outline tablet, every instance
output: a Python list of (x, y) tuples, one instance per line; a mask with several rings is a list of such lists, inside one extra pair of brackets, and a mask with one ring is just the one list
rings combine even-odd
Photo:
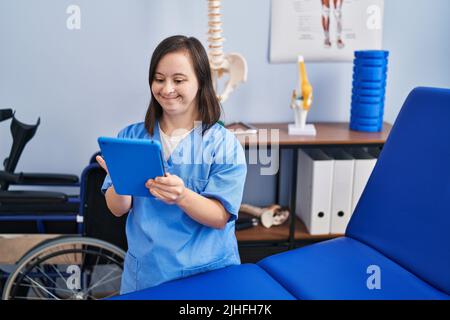
[(164, 168), (161, 147), (159, 141), (139, 139), (129, 139), (105, 137), (99, 137), (98, 140), (102, 155), (107, 165), (110, 176), (116, 193), (122, 195), (128, 195), (144, 197), (154, 197), (145, 186), (146, 180), (160, 176), (164, 176)]

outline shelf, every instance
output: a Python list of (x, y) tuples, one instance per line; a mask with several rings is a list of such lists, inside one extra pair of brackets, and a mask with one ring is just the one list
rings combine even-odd
[[(238, 242), (270, 241), (278, 242), (287, 241), (289, 240), (289, 220), (279, 226), (273, 226), (270, 228), (266, 228), (259, 224), (258, 226), (247, 229), (236, 231), (236, 235)], [(308, 233), (306, 228), (304, 224), (300, 219), (296, 217), (295, 228), (295, 240), (324, 240), (339, 237), (344, 235), (341, 234), (312, 235)]]
[(384, 144), (392, 128), (391, 124), (384, 122), (382, 131), (378, 132), (364, 132), (354, 131), (349, 129), (349, 123), (344, 122), (332, 123), (321, 122), (323, 123), (314, 123), (318, 134), (314, 136), (310, 136), (288, 135), (288, 123), (251, 123), (258, 130), (266, 130), (255, 134), (242, 134), (236, 136), (241, 143), (246, 147), (255, 146), (262, 142), (267, 143), (268, 146), (272, 144), (270, 130), (277, 129), (279, 134), (278, 141), (273, 141), (281, 147), (279, 148), (296, 146), (298, 147), (332, 145), (332, 146), (349, 145), (361, 145)]
[[(288, 123), (251, 123), (251, 125), (259, 131), (255, 134), (237, 134), (236, 137), (245, 148), (252, 148), (256, 147), (260, 148), (274, 144), (278, 146), (280, 150), (285, 149), (297, 150), (301, 148), (322, 147), (349, 147), (354, 146), (377, 147), (384, 144), (392, 128), (391, 124), (384, 122), (381, 132), (362, 132), (350, 130), (348, 122), (323, 122), (321, 123), (314, 123), (318, 134), (314, 136), (301, 136), (288, 134)], [(283, 225), (266, 228), (260, 225), (247, 229), (236, 232), (237, 240), (242, 243), (249, 242), (290, 242), (290, 224), (288, 220)], [(341, 234), (310, 235), (302, 221), (296, 217), (294, 241), (317, 241), (335, 238), (343, 235)], [(290, 206), (295, 213), (297, 204), (294, 196), (294, 200), (290, 199)], [(296, 174), (291, 177), (291, 185), (296, 187), (297, 179)], [(292, 161), (291, 166), (292, 172), (296, 172), (297, 163)], [(276, 130), (274, 135), (270, 134), (270, 130)], [(236, 129), (235, 126), (231, 129)], [(294, 151), (294, 156), (297, 156)]]

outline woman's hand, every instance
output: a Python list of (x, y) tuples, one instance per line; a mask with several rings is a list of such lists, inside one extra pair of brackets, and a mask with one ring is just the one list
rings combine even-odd
[(105, 170), (108, 175), (109, 175), (108, 169), (106, 163), (102, 157), (98, 155), (97, 157), (96, 155), (96, 160), (101, 167)]
[(149, 190), (152, 195), (168, 204), (178, 204), (184, 197), (187, 189), (184, 184), (183, 180), (177, 176), (166, 173), (166, 176), (148, 180), (145, 185)]
[[(107, 206), (113, 215), (119, 217), (129, 212), (131, 208), (132, 204), (132, 197), (127, 195), (119, 195), (116, 193), (113, 184), (107, 190), (105, 194), (105, 198), (106, 200)], [(96, 160), (101, 167), (105, 170), (107, 174), (109, 174), (107, 166), (105, 160), (100, 156), (96, 156)]]
[(219, 200), (207, 198), (185, 187), (183, 180), (180, 177), (166, 173), (166, 176), (148, 180), (145, 185), (149, 190), (150, 193), (160, 200), (167, 204), (175, 204), (191, 218), (201, 224), (214, 228), (223, 229), (226, 225), (230, 218), (230, 213), (227, 212)]

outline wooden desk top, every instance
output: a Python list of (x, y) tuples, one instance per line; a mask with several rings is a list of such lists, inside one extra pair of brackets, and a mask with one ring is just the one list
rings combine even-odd
[[(289, 230), (290, 226), (289, 220), (279, 226), (273, 226), (270, 228), (266, 228), (259, 224), (258, 226), (247, 229), (236, 231), (236, 237), (239, 242), (256, 241), (272, 241), (276, 242), (283, 241), (288, 241), (289, 237)], [(324, 240), (339, 237), (344, 235), (341, 234), (310, 235), (307, 230), (303, 222), (297, 217), (294, 218), (296, 219), (295, 226), (295, 240)], [(241, 216), (245, 216), (245, 214), (238, 214)]]
[(265, 138), (263, 132), (259, 131), (258, 134), (237, 134), (236, 136), (241, 143), (246, 146), (252, 146), (258, 144), (258, 138), (261, 143), (261, 138), (267, 139), (267, 144), (271, 145), (270, 134), (270, 129), (279, 129), (279, 144), (282, 146), (292, 146), (299, 145), (303, 146), (312, 145), (328, 145), (371, 144), (384, 144), (390, 132), (392, 125), (385, 122), (383, 124), (383, 130), (380, 132), (364, 132), (354, 131), (349, 129), (349, 123), (324, 122), (322, 123), (314, 123), (317, 132), (317, 136), (310, 136), (288, 135), (288, 123), (252, 123), (252, 125), (258, 129), (267, 129), (265, 136), (268, 138)]

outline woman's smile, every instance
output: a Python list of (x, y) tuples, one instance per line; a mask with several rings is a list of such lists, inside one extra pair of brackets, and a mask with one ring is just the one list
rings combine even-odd
[(199, 86), (196, 74), (189, 54), (184, 51), (178, 51), (169, 53), (163, 56), (157, 65), (151, 85), (151, 89), (154, 96), (159, 103), (163, 112), (168, 112), (167, 116), (178, 115), (186, 113), (194, 117), (198, 107), (196, 98), (199, 90)]
[(179, 95), (173, 96), (169, 96), (159, 95), (159, 99), (160, 99), (162, 104), (167, 104), (171, 105), (181, 101), (181, 96)]
[(160, 95), (161, 98), (168, 100), (172, 100), (176, 99), (180, 97), (179, 95), (174, 96), (170, 96)]

